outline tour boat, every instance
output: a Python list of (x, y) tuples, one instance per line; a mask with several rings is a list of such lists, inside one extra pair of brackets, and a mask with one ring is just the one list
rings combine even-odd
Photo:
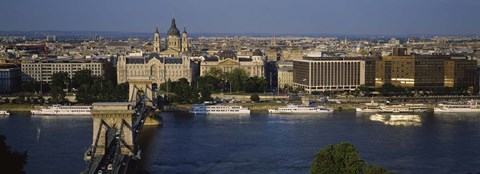
[(381, 110), (380, 106), (382, 106), (378, 103), (375, 103), (373, 100), (369, 103), (365, 103), (363, 107), (357, 108), (356, 107), (356, 112), (363, 113), (370, 113), (374, 112), (372, 113), (379, 112)]
[(427, 107), (422, 104), (403, 104), (399, 105), (365, 105), (364, 107), (360, 108), (356, 108), (356, 112), (365, 113), (369, 113), (367, 112), (374, 113), (415, 113), (426, 112), (428, 111), (428, 107)]
[(437, 105), (439, 106), (434, 108), (434, 113), (441, 113), (460, 112), (480, 112), (480, 105), (477, 103), (480, 101), (475, 100), (471, 100), (466, 103), (457, 103), (443, 104), (439, 104)]
[(247, 108), (241, 106), (237, 106), (217, 105), (211, 105), (199, 104), (195, 104), (191, 110), (189, 112), (192, 114), (250, 114), (250, 110)]
[(48, 108), (44, 108), (36, 110), (31, 110), (32, 115), (57, 115), (68, 116), (87, 115), (91, 115), (91, 106), (67, 106), (57, 105), (54, 105), (50, 106), (46, 107)]
[(333, 111), (334, 110), (323, 107), (315, 106), (297, 105), (288, 105), (287, 107), (283, 107), (274, 109), (270, 109), (267, 111), (271, 114), (288, 114), (293, 113), (291, 114), (299, 113), (304, 114), (323, 113), (332, 113)]
[(8, 116), (11, 114), (7, 111), (0, 110), (0, 115)]

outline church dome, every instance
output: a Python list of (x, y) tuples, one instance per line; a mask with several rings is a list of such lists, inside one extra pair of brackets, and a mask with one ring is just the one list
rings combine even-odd
[(237, 59), (236, 53), (234, 51), (230, 50), (222, 50), (218, 52), (218, 56), (220, 59), (221, 60), (222, 60), (229, 58), (235, 60)]
[(253, 52), (252, 56), (263, 56), (262, 50), (261, 52), (259, 49), (257, 49)]
[(180, 32), (176, 26), (175, 20), (176, 19), (172, 18), (171, 26), (167, 33), (169, 36), (180, 36)]

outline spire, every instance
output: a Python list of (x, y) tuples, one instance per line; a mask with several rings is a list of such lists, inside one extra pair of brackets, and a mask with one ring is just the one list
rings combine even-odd
[(187, 33), (186, 28), (185, 26), (184, 29), (183, 33), (187, 34), (185, 33)]
[(175, 19), (172, 17), (171, 24), (172, 28), (174, 25), (176, 27)]
[(176, 36), (180, 36), (180, 33), (176, 26), (175, 19), (173, 18), (172, 17), (171, 26), (167, 33), (168, 33), (169, 36), (173, 35)]
[(158, 28), (158, 27), (157, 25), (155, 33), (159, 33)]

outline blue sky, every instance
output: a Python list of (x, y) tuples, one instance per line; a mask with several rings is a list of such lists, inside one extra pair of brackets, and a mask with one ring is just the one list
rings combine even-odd
[(199, 33), (267, 33), (290, 34), (480, 34), (480, 0), (474, 0), (235, 0), (90, 0), (3, 0), (0, 9), (0, 31), (26, 31), (49, 30), (76, 31), (118, 31), (153, 32), (158, 25), (164, 33), (169, 28), (171, 18), (175, 16), (179, 29), (186, 25), (188, 32)]

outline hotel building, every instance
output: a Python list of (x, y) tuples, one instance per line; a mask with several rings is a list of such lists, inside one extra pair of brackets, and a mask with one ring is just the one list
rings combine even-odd
[(475, 83), (475, 75), (477, 67), (477, 60), (470, 60), (465, 57), (443, 56), (433, 55), (435, 56), (387, 56), (376, 62), (375, 87), (381, 87), (383, 84), (388, 83), (408, 88), (423, 89), (445, 87), (459, 87), (463, 88), (473, 87)]
[(74, 73), (81, 70), (88, 69), (92, 71), (92, 75), (103, 77), (109, 80), (114, 73), (110, 73), (111, 69), (111, 64), (107, 59), (101, 58), (84, 59), (82, 58), (42, 58), (29, 61), (22, 63), (21, 67), (22, 75), (22, 81), (29, 81), (33, 80), (41, 82), (49, 82), (52, 80), (51, 78), (54, 73), (63, 72), (68, 73), (70, 78), (73, 78)]
[(343, 60), (339, 58), (328, 58), (330, 59), (310, 60), (293, 60), (293, 80), (294, 86), (305, 90), (310, 93), (314, 91), (340, 91), (355, 90), (359, 86), (365, 84), (365, 61), (361, 60)]

